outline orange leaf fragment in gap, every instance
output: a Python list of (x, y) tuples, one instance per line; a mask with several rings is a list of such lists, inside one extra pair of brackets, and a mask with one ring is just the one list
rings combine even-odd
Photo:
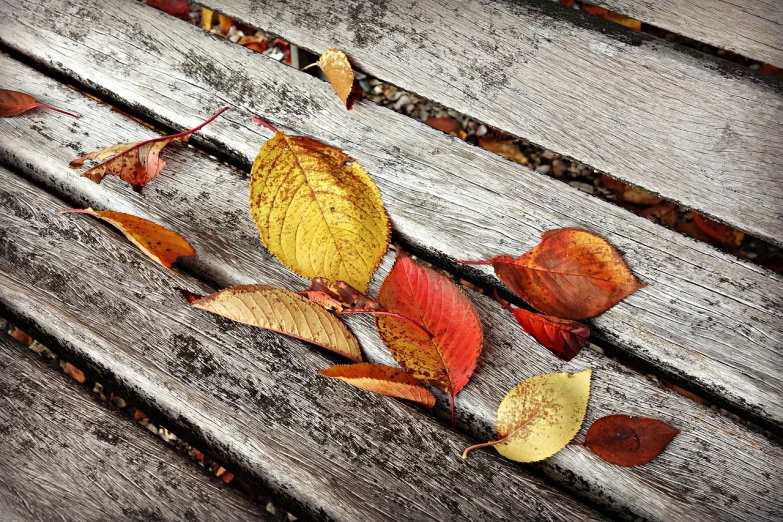
[(513, 291), (538, 310), (547, 315), (573, 320), (580, 320), (596, 316), (604, 312), (638, 289), (646, 286), (636, 279), (618, 251), (603, 237), (585, 230), (564, 227), (542, 233), (542, 240), (535, 248), (516, 259), (509, 256), (497, 256), (487, 261), (458, 261), (462, 263), (474, 265), (490, 264), (494, 267), (496, 275)]
[(587, 432), (584, 445), (605, 461), (621, 466), (628, 467), (645, 464), (661, 453), (680, 431), (664, 422), (656, 419), (618, 415), (612, 415), (595, 420)]
[(347, 109), (351, 110), (353, 105), (363, 94), (362, 90), (355, 81), (354, 74), (347, 56), (339, 49), (330, 48), (323, 51), (320, 56), (318, 62), (302, 69), (302, 71), (316, 64), (320, 68)]
[(607, 11), (605, 15), (603, 15), (604, 18), (613, 22), (618, 23), (625, 26), (638, 31), (642, 29), (642, 25), (641, 21), (628, 17), (622, 15), (611, 11)]
[(33, 339), (23, 331), (17, 328), (14, 328), (9, 335), (24, 345), (29, 346), (33, 343)]
[(69, 209), (61, 211), (61, 214), (72, 213), (79, 213), (88, 214), (108, 222), (117, 228), (135, 245), (150, 258), (177, 274), (170, 266), (180, 257), (197, 255), (195, 250), (187, 240), (175, 232), (146, 219), (115, 211), (96, 211), (91, 208), (85, 209)]
[(242, 46), (257, 52), (262, 53), (267, 49), (267, 42), (265, 36), (260, 36), (252, 35), (242, 37), (237, 43)]
[(64, 373), (65, 373), (82, 384), (85, 382), (86, 378), (83, 372), (69, 363), (65, 363)]
[(233, 21), (229, 18), (221, 14), (218, 14), (220, 30), (224, 34), (228, 33), (229, 29), (233, 25)]
[(468, 382), (474, 370), (483, 345), (483, 332), (478, 315), (470, 300), (455, 283), (443, 274), (415, 262), (397, 246), (397, 259), (378, 294), (378, 302), (389, 310), (413, 319), (425, 327), (430, 336), (419, 327), (395, 317), (376, 316), (376, 326), (380, 336), (399, 364), (416, 378), (451, 395), (451, 417), (454, 424), (454, 397)]
[(495, 289), (495, 297), (502, 306), (512, 312), (517, 321), (528, 334), (532, 336), (542, 345), (563, 361), (569, 361), (575, 357), (587, 342), (590, 332), (589, 327), (577, 322), (541, 314), (537, 314), (520, 308), (513, 308), (507, 303), (503, 301)]
[(138, 420), (137, 421), (148, 417), (145, 413), (137, 409), (138, 410), (135, 410), (133, 417), (134, 420)]
[(508, 139), (500, 139), (493, 137), (484, 136), (484, 137), (479, 138), (479, 146), (484, 149), (521, 164), (527, 164), (529, 160), (521, 151), (517, 145), (512, 141)]
[(582, 4), (581, 9), (589, 14), (603, 17), (608, 13), (607, 9), (595, 6), (594, 5)]
[(744, 233), (742, 232), (691, 211), (694, 223), (705, 233), (711, 237), (716, 239), (731, 249), (737, 249), (744, 239)]
[(97, 160), (101, 162), (81, 174), (96, 183), (100, 183), (106, 175), (114, 175), (129, 183), (135, 192), (140, 192), (142, 188), (161, 172), (166, 162), (159, 157), (162, 149), (172, 142), (187, 142), (192, 135), (226, 111), (229, 107), (224, 107), (195, 128), (177, 134), (155, 138), (139, 142), (124, 143), (111, 146), (85, 155), (70, 162), (70, 168), (81, 168), (86, 160)]
[(198, 460), (203, 463), (205, 457), (203, 453), (197, 449), (196, 448), (192, 448), (192, 451), (194, 455), (197, 459)]
[(424, 123), (434, 128), (457, 137), (463, 140), (467, 137), (467, 133), (462, 128), (458, 121), (450, 117), (429, 117)]
[(45, 104), (37, 102), (33, 97), (28, 94), (12, 90), (0, 89), (0, 117), (6, 117), (15, 116), (36, 108), (43, 108), (64, 114), (75, 118), (79, 118), (79, 116), (55, 107)]
[(184, 0), (145, 0), (145, 3), (149, 6), (164, 12), (170, 15), (180, 17), (188, 14), (191, 9), (190, 5)]
[(678, 219), (678, 210), (676, 205), (665, 203), (661, 203), (647, 208), (640, 212), (640, 215), (648, 219), (655, 220), (666, 226), (673, 228), (676, 227)]
[(621, 196), (622, 200), (637, 205), (656, 205), (664, 199), (643, 189), (629, 185), (604, 174), (601, 174), (600, 179), (605, 188)]
[(369, 391), (418, 403), (428, 408), (432, 408), (435, 403), (435, 397), (418, 379), (396, 368), (378, 364), (361, 363), (350, 365), (338, 365), (319, 371), (320, 374), (326, 377), (342, 380), (356, 387)]

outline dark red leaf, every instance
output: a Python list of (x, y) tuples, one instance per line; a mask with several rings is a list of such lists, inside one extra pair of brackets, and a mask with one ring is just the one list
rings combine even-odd
[(622, 415), (613, 415), (597, 419), (587, 432), (584, 445), (605, 461), (627, 467), (645, 464), (661, 453), (680, 431), (660, 420)]
[(0, 117), (6, 117), (15, 116), (36, 108), (43, 108), (64, 114), (76, 118), (79, 116), (55, 107), (38, 102), (31, 96), (25, 93), (4, 89), (0, 89)]
[(170, 15), (177, 16), (183, 16), (189, 13), (191, 7), (185, 0), (146, 0), (145, 3), (151, 7), (162, 11)]

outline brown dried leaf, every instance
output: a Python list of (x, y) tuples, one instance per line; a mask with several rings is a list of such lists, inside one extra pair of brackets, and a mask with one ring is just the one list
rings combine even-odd
[(517, 145), (512, 141), (507, 139), (499, 139), (495, 137), (486, 136), (479, 139), (479, 146), (489, 151), (521, 164), (527, 164), (529, 160), (521, 151)]
[(355, 91), (354, 86), (354, 74), (347, 57), (343, 52), (338, 49), (331, 48), (323, 51), (319, 58), (318, 65), (321, 69), (338, 95), (349, 111), (352, 107), (353, 103), (356, 99), (352, 99), (352, 92)]
[(65, 373), (82, 384), (87, 380), (83, 372), (69, 363), (65, 363), (64, 373)]
[(424, 123), (434, 128), (457, 137), (463, 140), (467, 138), (467, 133), (462, 128), (458, 121), (450, 117), (429, 117)]
[(418, 403), (428, 408), (432, 408), (435, 403), (435, 397), (419, 380), (399, 369), (384, 365), (364, 363), (349, 365), (339, 365), (318, 371), (321, 375), (332, 378), (342, 380), (356, 387), (369, 391)]

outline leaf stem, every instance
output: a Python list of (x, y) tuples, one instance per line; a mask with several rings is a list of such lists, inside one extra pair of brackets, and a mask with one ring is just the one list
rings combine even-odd
[(253, 116), (253, 121), (258, 124), (264, 127), (273, 132), (277, 132), (279, 130), (258, 116)]
[(430, 338), (434, 337), (432, 333), (424, 326), (411, 318), (391, 311), (376, 311), (354, 310), (344, 310), (342, 311), (333, 311), (336, 315), (359, 314), (384, 315), (407, 321), (408, 322), (416, 326), (424, 332)]
[(73, 208), (69, 209), (65, 209), (60, 211), (60, 214), (75, 213), (79, 213), (92, 215), (96, 215), (96, 213), (92, 208), (82, 209), (76, 208)]
[(456, 260), (457, 263), (467, 265), (490, 265), (492, 264), (491, 260), (481, 260), (477, 261), (461, 260)]
[(36, 102), (36, 107), (44, 108), (50, 110), (70, 116), (77, 119), (79, 118), (79, 116), (75, 114), (66, 111), (50, 105), (38, 102)]
[(520, 430), (525, 426), (523, 425), (518, 428), (510, 433), (506, 436), (501, 439), (495, 441), (491, 441), (484, 443), (477, 444), (469, 447), (463, 452), (462, 457), (463, 459), (467, 459), (470, 452), (479, 449), (487, 447), (493, 447), (499, 444), (505, 443), (512, 437)]
[(316, 66), (320, 65), (319, 64), (318, 62), (314, 62), (300, 69), (300, 71), (304, 71)]
[(513, 312), (513, 310), (509, 304), (503, 300), (502, 299), (499, 294), (497, 288), (493, 288), (494, 296), (497, 301), (505, 308), (508, 310)]

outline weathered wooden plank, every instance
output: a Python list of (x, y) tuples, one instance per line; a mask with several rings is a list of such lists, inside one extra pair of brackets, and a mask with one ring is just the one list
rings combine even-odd
[(134, 402), (164, 418), (179, 433), (192, 438), (221, 460), (263, 483), (290, 505), (292, 511), (318, 520), (433, 520), (447, 513), (452, 520), (569, 520), (575, 516), (597, 521), (605, 519), (533, 474), (495, 455), (464, 462), (459, 454), (471, 441), (410, 406), (323, 378), (315, 371), (332, 363), (321, 353), (299, 341), (234, 323), (189, 307), (175, 288), (183, 286), (205, 293), (211, 289), (189, 277), (177, 277), (152, 262), (113, 231), (94, 220), (57, 215), (64, 203), (1, 168), (0, 211), (5, 216), (0, 226), (0, 304), (21, 323), (44, 335), (48, 345), (62, 349), (79, 367), (120, 388)]
[[(579, 449), (570, 448), (546, 462), (540, 469), (556, 480), (619, 514), (654, 520), (701, 520), (715, 518), (754, 520), (775, 516), (774, 499), (767, 499), (768, 487), (783, 473), (773, 464), (768, 477), (758, 475), (757, 466), (738, 466), (737, 462), (763, 463), (782, 452), (779, 447), (676, 394), (655, 384), (588, 350), (567, 365), (560, 363), (528, 338), (495, 302), (470, 291), (486, 329), (485, 349), (472, 383), (457, 397), (458, 425), (480, 439), (492, 436), (495, 408), (508, 389), (527, 376), (553, 371), (576, 371), (590, 366), (595, 369), (592, 399), (586, 426), (601, 416), (618, 412), (657, 416), (684, 431), (662, 457), (647, 466), (631, 470), (604, 464)], [(109, 178), (101, 186), (77, 177), (65, 166), (74, 155), (112, 141), (137, 140), (149, 135), (149, 130), (9, 60), (1, 67), (24, 82), (25, 89), (86, 115), (77, 122), (33, 116), (0, 121), (0, 129), (10, 139), (8, 149), (0, 149), (0, 156), (22, 169), (29, 176), (85, 206), (114, 208), (151, 218), (183, 233), (196, 247), (200, 257), (187, 263), (188, 267), (223, 286), (240, 283), (263, 282), (300, 290), (308, 285), (279, 265), (262, 247), (247, 213), (247, 188), (245, 175), (190, 150), (173, 147), (164, 154), (168, 163), (166, 171), (139, 196)], [(369, 358), (388, 362), (388, 354), (379, 342), (371, 321), (354, 319), (351, 324)], [(392, 263), (387, 257), (372, 285), (374, 292)], [(737, 490), (725, 484), (742, 484)]]
[[(167, 125), (187, 129), (228, 101), (234, 108), (194, 137), (195, 143), (227, 155), (248, 168), (269, 132), (250, 121), (254, 111), (280, 126), (291, 128), (346, 150), (367, 168), (380, 188), (399, 237), (414, 248), (458, 272), (492, 285), (497, 280), (485, 273), (452, 265), (454, 258), (478, 259), (501, 253), (518, 255), (538, 242), (540, 231), (565, 226), (586, 227), (609, 238), (624, 254), (632, 269), (648, 286), (591, 323), (597, 335), (698, 393), (714, 398), (774, 429), (783, 428), (783, 378), (776, 369), (783, 365), (783, 277), (720, 252), (583, 193), (378, 106), (363, 103), (346, 113), (329, 85), (134, 2), (86, 0), (66, 8), (54, 0), (41, 0), (37, 3), (21, 2), (0, 28), (0, 39), (36, 60)], [(65, 136), (71, 150), (58, 153), (64, 162), (76, 148), (85, 152), (122, 139), (86, 140), (79, 128), (90, 121), (73, 122)], [(24, 138), (6, 144), (10, 160), (23, 169), (37, 153)], [(208, 207), (200, 226), (210, 227), (215, 207)], [(244, 205), (231, 210), (237, 216), (247, 215)], [(34, 140), (46, 145), (48, 129)], [(21, 80), (8, 74), (6, 82)], [(15, 125), (15, 120), (5, 120), (2, 125)]]
[(105, 404), (100, 404), (82, 387), (66, 381), (68, 377), (43, 363), (34, 353), (0, 331), (0, 446), (3, 456), (0, 460), (0, 518), (6, 522), (60, 520), (66, 521), (133, 520), (178, 521), (212, 520), (217, 521), (276, 520), (261, 506), (253, 504), (216, 478), (207, 476), (205, 470), (179, 455), (134, 423)]
[(778, 244), (783, 240), (783, 182), (783, 100), (778, 81), (748, 73), (731, 64), (702, 55), (687, 54), (673, 45), (544, 0), (514, 1), (483, 1), (393, 0), (359, 5), (338, 0), (308, 0), (292, 4), (284, 0), (205, 0), (204, 4), (245, 22), (280, 35), (317, 53), (328, 47), (342, 48), (362, 70), (496, 127), (563, 154)]
[(702, 0), (695, 2), (684, 0), (651, 0), (643, 2), (631, 0), (592, 0), (591, 3), (690, 38), (778, 67), (783, 67), (783, 7), (779, 0), (746, 0), (735, 3), (723, 0)]

